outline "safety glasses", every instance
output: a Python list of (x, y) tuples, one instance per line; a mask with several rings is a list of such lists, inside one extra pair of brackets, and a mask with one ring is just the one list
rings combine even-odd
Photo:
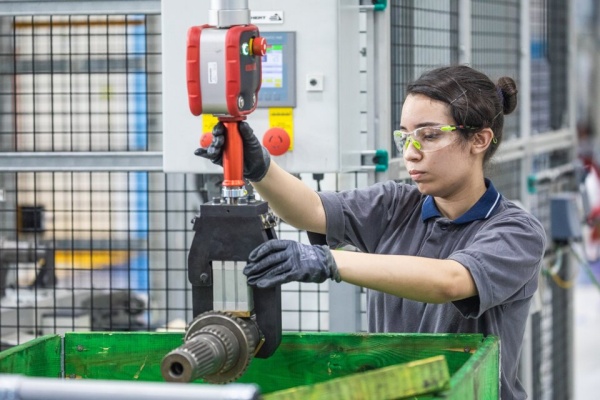
[(479, 128), (461, 125), (439, 125), (435, 126), (426, 126), (418, 128), (410, 132), (405, 130), (397, 130), (393, 132), (394, 140), (398, 150), (402, 155), (407, 149), (411, 143), (416, 150), (424, 153), (437, 151), (451, 144), (455, 141), (456, 137), (452, 132), (463, 129), (477, 129)]

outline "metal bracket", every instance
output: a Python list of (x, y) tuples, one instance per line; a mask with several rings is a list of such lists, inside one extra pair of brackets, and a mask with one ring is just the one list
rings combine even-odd
[(361, 152), (361, 167), (363, 170), (379, 172), (384, 172), (388, 169), (389, 163), (389, 156), (387, 151), (382, 149), (377, 150), (370, 150)]
[(259, 216), (263, 224), (263, 228), (265, 229), (269, 229), (273, 228), (277, 226), (280, 220), (278, 217), (271, 212), (267, 212), (269, 213), (262, 214)]
[(360, 7), (361, 11), (383, 11), (386, 9), (387, 5), (387, 0), (371, 0), (372, 5), (365, 5), (361, 3)]

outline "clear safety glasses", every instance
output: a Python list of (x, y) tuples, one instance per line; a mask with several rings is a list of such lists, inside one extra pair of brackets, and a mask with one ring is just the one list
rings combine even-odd
[(439, 125), (435, 126), (426, 126), (418, 128), (410, 132), (405, 130), (397, 130), (393, 132), (394, 140), (398, 150), (402, 155), (407, 149), (411, 143), (415, 149), (421, 152), (432, 152), (437, 151), (451, 144), (455, 141), (456, 137), (452, 132), (462, 129), (476, 129), (478, 128), (461, 125)]

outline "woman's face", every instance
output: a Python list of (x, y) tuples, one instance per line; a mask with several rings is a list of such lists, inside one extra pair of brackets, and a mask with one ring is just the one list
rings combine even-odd
[[(470, 151), (470, 145), (461, 138), (459, 131), (445, 131), (442, 135), (453, 135), (454, 139), (446, 146), (434, 151), (426, 152), (417, 150), (412, 143), (407, 146), (402, 154), (406, 168), (412, 179), (422, 193), (438, 197), (449, 197), (468, 188), (474, 176), (480, 177), (474, 169), (482, 170), (481, 162), (475, 163), (477, 159)], [(456, 123), (450, 113), (449, 105), (420, 94), (409, 94), (403, 105), (400, 129), (411, 132), (418, 128), (426, 126), (455, 125)]]

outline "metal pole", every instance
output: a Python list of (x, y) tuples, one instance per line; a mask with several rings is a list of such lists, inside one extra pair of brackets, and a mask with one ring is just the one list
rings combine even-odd
[(329, 288), (330, 303), (329, 306), (329, 332), (359, 332), (361, 329), (360, 287), (343, 282), (339, 283), (330, 283)]
[(459, 0), (459, 7), (458, 11), (459, 15), (459, 22), (458, 26), (459, 36), (459, 64), (471, 64), (472, 60), (472, 28), (471, 5), (471, 0)]
[[(392, 115), (391, 110), (392, 98), (391, 93), (392, 89), (391, 76), (391, 8), (387, 7), (384, 11), (373, 13), (372, 28), (368, 25), (368, 29), (373, 31), (374, 40), (373, 59), (373, 86), (368, 88), (368, 92), (373, 92), (373, 131), (375, 138), (374, 149), (384, 149), (391, 155), (392, 149), (392, 140), (391, 136), (392, 128)], [(376, 181), (380, 181), (390, 179), (389, 169), (388, 171), (376, 174)], [(391, 179), (397, 179), (394, 175)]]
[(160, 14), (161, 4), (161, 0), (102, 0), (72, 1), (41, 0), (36, 1), (20, 0), (13, 1), (7, 0), (0, 0), (0, 16), (39, 15), (69, 15), (108, 14), (112, 15), (129, 14)]
[[(525, 143), (530, 139), (531, 125), (531, 58), (530, 45), (531, 41), (530, 24), (530, 7), (529, 0), (523, 0), (520, 4), (520, 68), (519, 72), (520, 78), (519, 89), (520, 122), (520, 141)], [(533, 382), (533, 330), (531, 318), (534, 313), (530, 311), (526, 326), (523, 340), (520, 364), (520, 377), (526, 392), (529, 396), (533, 396), (534, 391)], [(521, 171), (520, 188), (520, 196), (522, 203), (526, 209), (530, 209), (531, 203), (527, 185), (528, 177), (530, 175), (533, 155), (532, 148), (535, 146), (524, 146), (523, 152), (524, 152)]]
[(230, 384), (226, 385), (194, 384), (187, 385), (152, 382), (131, 382), (107, 380), (65, 380), (50, 378), (32, 378), (15, 375), (0, 375), (0, 399), (39, 400), (78, 400), (82, 399), (91, 400), (137, 400), (141, 398), (148, 400), (164, 400), (169, 399), (188, 400), (252, 400), (260, 398), (258, 387), (252, 384)]
[[(520, 52), (519, 89), (519, 105), (520, 119), (519, 121), (521, 141), (527, 143), (531, 136), (531, 52), (530, 48), (531, 44), (530, 19), (530, 0), (525, 0), (520, 3)], [(526, 209), (530, 209), (531, 205), (528, 192), (527, 179), (531, 173), (533, 153), (534, 146), (525, 146), (524, 150), (525, 152), (522, 164), (522, 175), (520, 181), (521, 186), (520, 190), (522, 203)]]
[[(367, 136), (367, 149), (377, 149), (377, 140), (376, 136), (378, 131), (375, 121), (375, 113), (377, 109), (376, 94), (376, 76), (377, 72), (376, 67), (376, 49), (378, 48), (376, 40), (375, 23), (375, 11), (366, 12), (366, 83), (366, 98)], [(376, 173), (373, 171), (368, 173), (368, 184), (372, 184), (376, 182)]]
[(162, 152), (142, 151), (136, 151), (128, 152), (120, 151), (118, 152), (12, 152), (0, 153), (0, 172), (23, 172), (46, 171), (162, 171)]

